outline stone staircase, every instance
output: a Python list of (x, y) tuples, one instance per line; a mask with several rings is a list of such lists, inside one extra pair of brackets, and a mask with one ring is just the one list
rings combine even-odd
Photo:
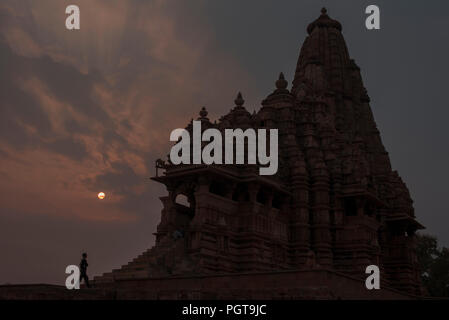
[(112, 271), (99, 276), (94, 277), (93, 284), (96, 285), (111, 283), (117, 280), (142, 279), (162, 277), (179, 274), (193, 274), (195, 269), (195, 263), (191, 256), (186, 252), (185, 239), (183, 238), (175, 240), (167, 237), (161, 240), (158, 244), (147, 250), (131, 261), (117, 269), (113, 269)]

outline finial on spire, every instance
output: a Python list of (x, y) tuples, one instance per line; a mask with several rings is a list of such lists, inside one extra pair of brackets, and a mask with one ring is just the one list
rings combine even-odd
[(203, 106), (200, 112), (199, 113), (200, 117), (202, 118), (206, 118), (208, 114), (208, 113), (205, 107)]
[(208, 113), (205, 107), (203, 106), (200, 111), (199, 113), (200, 117), (197, 120), (208, 122), (209, 122), (209, 119), (207, 117)]
[(234, 101), (236, 105), (236, 106), (241, 107), (244, 103), (245, 101), (242, 96), (241, 92), (238, 92), (238, 94), (235, 100)]
[(279, 78), (276, 82), (275, 85), (276, 83), (276, 88), (279, 89), (286, 89), (288, 84), (288, 83), (285, 79), (283, 72), (281, 72), (279, 76)]
[(326, 28), (335, 28), (339, 31), (341, 32), (342, 31), (342, 27), (340, 23), (339, 22), (335, 20), (330, 18), (327, 13), (327, 10), (324, 6), (321, 10), (321, 15), (314, 21), (308, 25), (307, 30), (308, 34), (311, 34), (315, 27)]

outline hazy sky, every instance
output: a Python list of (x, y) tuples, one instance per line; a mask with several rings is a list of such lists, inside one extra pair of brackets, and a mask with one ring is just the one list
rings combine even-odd
[[(393, 165), (410, 189), (418, 220), (427, 227), (427, 232), (438, 236), (443, 245), (449, 246), (449, 168), (448, 134), (449, 6), (448, 1), (275, 1), (253, 0), (131, 1), (89, 0), (51, 1), (1, 0), (0, 9), (0, 283), (63, 283), (65, 267), (69, 264), (78, 264), (81, 252), (88, 251), (91, 276), (105, 272), (124, 264), (152, 245), (161, 207), (158, 197), (165, 194), (164, 188), (148, 178), (154, 174), (154, 160), (169, 153), (169, 132), (175, 128), (185, 126), (191, 118), (196, 118), (201, 107), (206, 106), (213, 120), (228, 112), (238, 91), (242, 91), (248, 110), (259, 109), (261, 100), (271, 93), (280, 70), (291, 83), (307, 25), (318, 17), (322, 6), (326, 6), (331, 17), (340, 21), (350, 54), (361, 68), (377, 124)], [(81, 9), (81, 31), (65, 30), (65, 6), (76, 3)], [(377, 3), (381, 12), (381, 30), (369, 31), (365, 28), (365, 7)], [(105, 191), (107, 199), (100, 201), (95, 197), (99, 191)]]

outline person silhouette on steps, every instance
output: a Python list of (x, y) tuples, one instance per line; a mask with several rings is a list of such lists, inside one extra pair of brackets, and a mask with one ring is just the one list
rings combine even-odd
[(87, 260), (87, 253), (83, 253), (82, 255), (82, 259), (80, 263), (80, 277), (79, 281), (81, 285), (81, 283), (84, 278), (85, 283), (88, 288), (90, 288), (89, 281), (87, 273), (87, 269), (88, 265)]

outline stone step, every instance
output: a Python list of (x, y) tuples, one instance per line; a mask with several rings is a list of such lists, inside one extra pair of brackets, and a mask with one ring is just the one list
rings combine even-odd
[(100, 276), (95, 276), (93, 280), (96, 283), (112, 282), (114, 279), (113, 273), (111, 272), (107, 273), (106, 273)]
[(148, 269), (150, 266), (150, 264), (143, 264), (145, 265), (126, 266), (128, 267), (121, 268), (119, 272), (124, 271), (136, 271)]
[(139, 271), (133, 271), (129, 272), (123, 271), (118, 273), (114, 275), (114, 278), (117, 280), (127, 279), (142, 278), (148, 278), (150, 274), (149, 270), (141, 270)]
[(172, 266), (181, 262), (185, 258), (183, 242), (163, 241), (155, 247), (148, 249), (138, 256), (124, 265), (100, 276), (94, 277), (94, 282), (99, 283), (111, 282), (117, 279), (128, 279), (149, 277), (150, 274), (164, 274), (165, 268), (160, 267), (161, 262)]

